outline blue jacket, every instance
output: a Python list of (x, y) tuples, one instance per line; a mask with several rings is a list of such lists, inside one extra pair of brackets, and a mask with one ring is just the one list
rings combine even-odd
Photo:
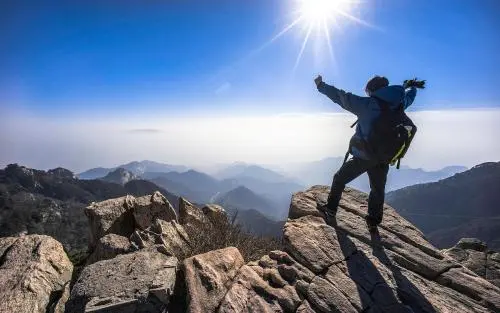
[[(318, 90), (346, 110), (356, 115), (358, 119), (358, 123), (353, 138), (360, 138), (367, 140), (374, 120), (380, 115), (380, 108), (376, 100), (372, 97), (361, 97), (321, 82), (318, 86)], [(415, 87), (406, 89), (402, 86), (398, 85), (387, 86), (374, 92), (373, 96), (382, 99), (390, 104), (390, 109), (397, 109), (402, 103), (404, 109), (408, 108), (413, 102), (416, 96), (417, 91)], [(368, 155), (360, 149), (353, 147), (351, 152), (353, 156), (364, 159), (369, 159)]]

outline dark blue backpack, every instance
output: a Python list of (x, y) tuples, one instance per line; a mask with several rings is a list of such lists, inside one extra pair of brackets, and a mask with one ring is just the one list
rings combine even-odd
[(351, 146), (357, 146), (367, 153), (371, 158), (377, 160), (378, 162), (392, 165), (396, 164), (399, 170), (401, 160), (405, 155), (416, 133), (417, 128), (411, 119), (406, 115), (402, 104), (395, 110), (390, 110), (391, 104), (377, 97), (373, 97), (379, 105), (381, 113), (374, 121), (367, 140), (361, 140), (357, 139), (355, 143), (351, 141), (349, 150), (346, 155), (345, 162), (351, 150)]

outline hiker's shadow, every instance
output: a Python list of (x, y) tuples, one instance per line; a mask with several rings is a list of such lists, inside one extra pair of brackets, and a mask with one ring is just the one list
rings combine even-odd
[[(356, 245), (347, 235), (345, 231), (337, 228), (337, 233), (340, 246), (346, 258), (347, 269), (351, 278), (355, 281), (361, 301), (364, 308), (375, 306), (382, 312), (416, 312), (436, 313), (436, 310), (415, 285), (404, 276), (398, 266), (394, 265), (390, 258), (387, 256), (378, 232), (371, 235), (371, 240), (372, 254), (386, 267), (378, 268), (370, 259), (359, 247), (354, 254), (351, 253)], [(380, 271), (385, 271), (387, 277), (391, 276), (395, 279), (386, 280)], [(362, 294), (368, 294), (370, 298), (371, 302), (368, 303), (366, 296), (362, 296)]]

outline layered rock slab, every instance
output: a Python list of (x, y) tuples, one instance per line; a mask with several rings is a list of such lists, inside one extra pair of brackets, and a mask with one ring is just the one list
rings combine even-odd
[(119, 255), (112, 259), (97, 262), (84, 268), (71, 291), (70, 299), (66, 304), (66, 313), (97, 312), (164, 312), (168, 306), (170, 297), (174, 288), (176, 278), (177, 258), (165, 255), (153, 247), (123, 255)]
[(40, 312), (63, 312), (73, 268), (60, 243), (51, 237), (42, 235), (31, 235), (22, 237), (10, 237), (0, 238), (0, 312), (14, 312), (25, 313)]
[(315, 186), (306, 191), (297, 193), (292, 197), (289, 219), (284, 228), (284, 251), (275, 251), (257, 261), (247, 263), (239, 269), (225, 295), (212, 312), (461, 312), (500, 312), (500, 289), (445, 255), (430, 244), (416, 227), (401, 217), (389, 206), (384, 206), (384, 219), (377, 234), (369, 234), (365, 223), (367, 195), (349, 188), (343, 194), (337, 217), (337, 224), (334, 228), (325, 224), (317, 207), (325, 204), (329, 191), (328, 187)]

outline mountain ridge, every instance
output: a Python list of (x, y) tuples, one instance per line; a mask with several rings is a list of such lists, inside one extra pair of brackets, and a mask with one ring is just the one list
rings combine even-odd
[[(466, 230), (470, 221), (477, 220), (483, 220), (500, 216), (500, 212), (496, 209), (498, 205), (498, 190), (500, 190), (500, 162), (488, 162), (473, 167), (469, 170), (435, 182), (410, 186), (388, 193), (386, 197), (387, 203), (396, 208), (401, 215), (414, 223), (427, 234), (435, 234), (430, 237), (438, 247), (445, 247), (444, 243), (440, 243), (439, 238), (447, 238), (446, 243), (456, 242), (465, 235), (460, 232), (462, 224)], [(491, 235), (475, 231), (471, 236), (477, 237), (496, 248), (498, 246), (491, 241), (495, 232), (500, 234), (500, 228), (491, 224)], [(479, 227), (472, 224), (470, 230)], [(447, 236), (446, 229), (451, 232)]]

